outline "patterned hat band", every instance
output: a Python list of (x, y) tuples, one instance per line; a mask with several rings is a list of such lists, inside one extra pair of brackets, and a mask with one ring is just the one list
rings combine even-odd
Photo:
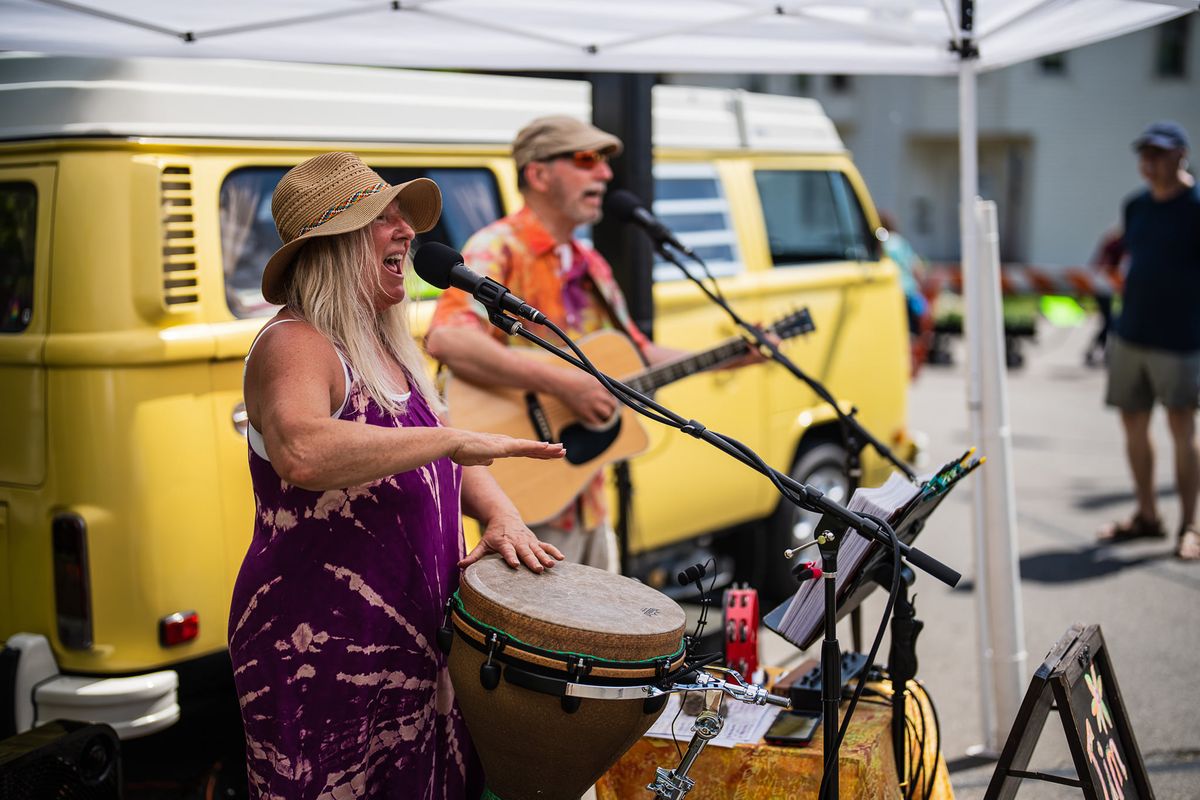
[(329, 208), (314, 221), (306, 225), (297, 233), (296, 238), (300, 237), (351, 207), (363, 198), (373, 195), (388, 187), (385, 182), (379, 182), (370, 187), (358, 191), (343, 201)]

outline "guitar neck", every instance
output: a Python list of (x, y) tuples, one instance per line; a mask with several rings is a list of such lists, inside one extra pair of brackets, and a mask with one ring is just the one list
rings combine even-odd
[(687, 357), (648, 368), (624, 381), (632, 388), (643, 393), (651, 392), (663, 386), (731, 360), (738, 358), (747, 352), (748, 346), (745, 340), (734, 337), (710, 349), (693, 354)]

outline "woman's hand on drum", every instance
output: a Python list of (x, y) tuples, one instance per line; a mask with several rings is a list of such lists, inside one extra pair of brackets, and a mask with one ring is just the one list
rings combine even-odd
[(540, 573), (565, 557), (554, 545), (539, 541), (518, 516), (505, 514), (494, 517), (487, 523), (479, 543), (465, 558), (458, 562), (459, 569), (464, 568), (491, 553), (499, 553), (510, 567), (517, 568), (522, 564), (535, 573)]
[(502, 434), (482, 433), (458, 429), (447, 429), (454, 434), (455, 439), (450, 448), (448, 455), (454, 462), (464, 466), (488, 466), (497, 458), (524, 457), (547, 460), (565, 457), (565, 448), (563, 444), (513, 438)]

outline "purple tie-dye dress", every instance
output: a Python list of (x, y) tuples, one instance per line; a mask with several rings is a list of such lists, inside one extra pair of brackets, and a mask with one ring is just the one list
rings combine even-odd
[[(463, 545), (460, 524), (460, 467), (444, 458), (414, 470), (346, 490), (308, 491), (282, 481), (269, 462), (251, 450), (249, 459), (257, 510), (253, 538), (234, 587), (229, 624), (230, 649), (247, 740), (248, 775), (252, 798), (341, 800), (345, 798), (458, 798), (479, 796), (481, 776), (435, 635), (448, 597), (457, 588)], [(355, 380), (340, 419), (363, 424), (397, 427), (436, 427), (441, 423), (415, 389), (403, 410), (393, 417), (366, 396)]]

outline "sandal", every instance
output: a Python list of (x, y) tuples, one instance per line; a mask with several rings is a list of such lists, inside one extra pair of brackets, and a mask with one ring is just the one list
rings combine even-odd
[(1117, 521), (1109, 524), (1098, 530), (1097, 541), (1103, 543), (1115, 543), (1144, 538), (1163, 538), (1167, 535), (1159, 519), (1149, 519), (1136, 515), (1126, 522)]
[(1200, 533), (1193, 526), (1187, 526), (1181, 530), (1175, 552), (1175, 557), (1181, 560), (1190, 561), (1200, 560)]

